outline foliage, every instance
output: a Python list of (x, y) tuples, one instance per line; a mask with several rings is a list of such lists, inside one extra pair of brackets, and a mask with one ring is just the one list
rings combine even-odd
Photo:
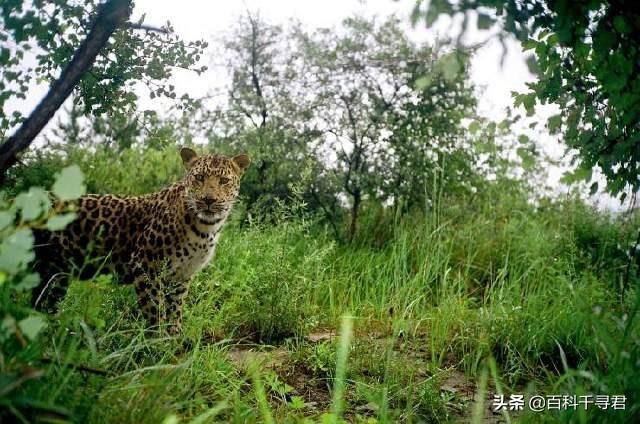
[[(531, 140), (513, 130), (520, 117), (509, 115), (499, 123), (476, 116), (473, 88), (467, 81), (467, 54), (465, 50), (443, 51), (409, 42), (397, 20), (348, 19), (337, 31), (305, 32), (299, 25), (287, 30), (249, 15), (224, 44), (232, 81), (226, 104), (162, 118), (151, 112), (138, 117), (106, 111), (123, 105), (111, 96), (130, 86), (106, 86), (104, 116), (88, 118), (84, 96), (96, 88), (82, 92), (41, 151), (29, 153), (11, 172), (0, 212), (0, 308), (1, 312), (0, 419), (100, 422), (321, 422), (469, 422), (489, 413), (485, 400), (495, 393), (558, 394), (626, 394), (628, 410), (506, 415), (504, 420), (540, 422), (634, 422), (638, 416), (638, 306), (637, 213), (615, 216), (593, 209), (577, 198), (540, 196), (539, 156)], [(84, 191), (138, 194), (151, 192), (183, 176), (176, 149), (200, 135), (209, 141), (202, 149), (230, 154), (246, 149), (256, 159), (242, 183), (242, 197), (221, 236), (215, 260), (195, 277), (187, 301), (183, 334), (169, 338), (150, 332), (136, 307), (133, 287), (117, 285), (109, 275), (75, 281), (55, 317), (45, 318), (28, 307), (25, 289), (39, 283), (29, 264), (33, 261), (31, 228), (60, 229), (74, 218), (73, 211), (52, 208), (48, 194), (38, 187), (52, 187), (54, 198), (71, 201)], [(476, 4), (432, 1), (432, 10), (452, 11)], [(485, 27), (495, 19), (482, 8), (477, 25)], [(69, 18), (71, 27), (80, 23), (73, 16), (59, 12), (46, 19)], [(79, 11), (83, 8), (55, 2), (52, 7)], [(506, 26), (514, 31), (521, 27), (516, 18)], [(135, 34), (126, 29), (115, 42)], [(351, 243), (340, 243), (346, 228)], [(554, 118), (564, 131), (564, 118)]]
[[(344, 410), (354, 421), (374, 418), (381, 422), (398, 420), (469, 421), (463, 415), (472, 405), (463, 395), (483, 369), (484, 358), (494, 357), (506, 392), (518, 392), (526, 382), (534, 393), (626, 393), (628, 411), (635, 411), (635, 346), (639, 332), (633, 313), (635, 296), (632, 290), (622, 303), (617, 289), (627, 243), (612, 247), (612, 240), (634, 241), (633, 226), (602, 215), (576, 200), (550, 201), (534, 207), (522, 193), (504, 188), (511, 183), (497, 181), (477, 194), (475, 200), (444, 198), (432, 208), (403, 215), (364, 208), (362, 234), (374, 234), (374, 228), (385, 227), (390, 230), (349, 245), (336, 245), (331, 238), (297, 219), (298, 212), (285, 212), (274, 221), (242, 227), (236, 217), (223, 233), (216, 260), (194, 280), (185, 317), (185, 335), (177, 339), (155, 338), (143, 331), (145, 324), (136, 313), (133, 290), (97, 279), (73, 284), (60, 314), (39, 337), (46, 354), (67, 359), (48, 366), (46, 375), (17, 389), (16, 395), (48, 400), (85, 421), (158, 422), (171, 415), (188, 420), (210, 412), (223, 421), (254, 419), (263, 416), (265, 405), (246, 384), (256, 381), (234, 357), (245, 349), (275, 349), (276, 365), (257, 367), (267, 406), (275, 421), (311, 419), (319, 423), (332, 408), (329, 388), (335, 384), (337, 353), (334, 341), (314, 341), (305, 334), (336, 328), (345, 310), (354, 311), (354, 331), (345, 374)], [(267, 345), (236, 346), (228, 340), (263, 339), (275, 344), (291, 333), (289, 341), (274, 348)], [(108, 376), (87, 374), (63, 364), (103, 370)], [(620, 422), (618, 411), (610, 411), (601, 421)], [(62, 387), (49, 397), (47, 387)], [(463, 382), (451, 383), (452, 371)], [(572, 420), (551, 414), (546, 419)], [(457, 391), (444, 390), (452, 384)], [(95, 184), (88, 176), (87, 187)]]
[[(361, 18), (353, 18), (343, 21), (343, 32), (337, 33), (320, 29), (314, 34), (298, 34), (305, 65), (309, 70), (304, 76), (306, 85), (315, 94), (316, 118), (325, 134), (324, 153), (336, 163), (329, 168), (329, 174), (335, 174), (342, 194), (350, 198), (349, 238), (354, 238), (360, 206), (365, 199), (396, 199), (401, 196), (419, 199), (445, 151), (453, 157), (456, 151), (463, 151), (459, 130), (448, 133), (462, 117), (471, 113), (475, 103), (463, 72), (453, 75), (438, 70), (433, 57), (438, 53), (427, 47), (413, 45), (402, 31), (397, 20), (391, 19), (381, 23)], [(417, 81), (426, 74), (430, 81)], [(444, 100), (450, 96), (451, 102)]]
[[(347, 233), (349, 240), (354, 238), (361, 206), (366, 201), (395, 203), (404, 201), (408, 208), (423, 204), (435, 182), (444, 190), (457, 193), (472, 190), (496, 165), (481, 158), (483, 141), (497, 151), (503, 148), (488, 139), (486, 132), (471, 137), (464, 129), (463, 120), (476, 117), (473, 88), (468, 81), (466, 52), (442, 54), (429, 46), (413, 44), (403, 32), (397, 19), (382, 21), (357, 17), (345, 20), (339, 31), (321, 30), (309, 34), (297, 24), (287, 31), (250, 15), (240, 21), (238, 29), (226, 42), (232, 81), (227, 108), (229, 116), (218, 121), (223, 136), (209, 138), (211, 148), (247, 150), (258, 158), (244, 181), (249, 213), (256, 214), (267, 212), (277, 204), (276, 199), (284, 200), (291, 196), (293, 185), (300, 185), (307, 205), (331, 224), (336, 238), (343, 239), (343, 217), (346, 198), (350, 215)], [(519, 148), (525, 153), (530, 144), (525, 142)], [(508, 132), (508, 123), (502, 130)]]
[[(224, 40), (224, 56), (231, 75), (231, 83), (227, 103), (216, 121), (222, 135), (210, 137), (210, 148), (217, 151), (248, 151), (255, 159), (254, 164), (244, 178), (244, 192), (248, 200), (248, 213), (255, 215), (270, 214), (277, 206), (277, 201), (285, 200), (293, 195), (292, 185), (300, 183), (300, 174), (308, 175), (311, 168), (314, 175), (322, 172), (323, 166), (321, 158), (317, 157), (314, 146), (320, 134), (316, 126), (310, 119), (313, 115), (313, 103), (308, 101), (308, 90), (300, 84), (301, 70), (294, 59), (297, 54), (293, 35), (279, 26), (269, 24), (257, 15), (248, 14), (240, 19), (235, 29)], [(331, 183), (316, 177), (306, 181), (304, 200), (316, 210), (331, 204)]]
[[(209, 293), (202, 289), (202, 295), (206, 297), (205, 304), (213, 303), (219, 305), (216, 311), (196, 310), (205, 320), (206, 326), (210, 327), (207, 332), (218, 329), (219, 333), (235, 337), (242, 337), (264, 342), (274, 342), (293, 335), (302, 336), (317, 322), (317, 312), (309, 301), (317, 285), (322, 281), (324, 269), (323, 263), (332, 251), (332, 245), (322, 245), (308, 233), (308, 223), (292, 223), (276, 217), (277, 224), (256, 224), (244, 229), (242, 237), (235, 231), (229, 233), (226, 239), (221, 242), (219, 249), (228, 253), (220, 259), (218, 271), (206, 273), (194, 283), (197, 290), (215, 280), (217, 291)], [(248, 316), (246, 310), (253, 310)], [(259, 256), (253, 252), (261, 252)]]
[[(13, 201), (3, 199), (0, 207), (0, 309), (2, 316), (2, 323), (0, 327), (0, 397), (0, 418), (8, 414), (24, 421), (26, 416), (35, 411), (58, 413), (65, 412), (54, 404), (44, 403), (36, 399), (19, 394), (22, 388), (29, 381), (43, 378), (44, 370), (32, 366), (43, 358), (40, 344), (41, 334), (48, 324), (48, 318), (15, 300), (23, 299), (28, 292), (40, 283), (40, 276), (32, 271), (30, 265), (34, 259), (34, 237), (31, 229), (45, 228), (51, 231), (60, 230), (76, 218), (73, 208), (67, 204), (84, 193), (83, 176), (76, 165), (63, 169), (57, 176), (52, 188), (52, 197), (40, 187), (32, 186), (28, 191), (20, 193)], [(52, 205), (51, 200), (53, 196), (60, 202)]]
[[(425, 201), (435, 195), (432, 191), (435, 186), (449, 193), (463, 193), (473, 189), (482, 179), (482, 173), (478, 171), (481, 160), (479, 145), (473, 137), (469, 137), (462, 123), (463, 119), (471, 119), (475, 114), (475, 99), (466, 69), (467, 61), (464, 52), (442, 56), (433, 63), (417, 61), (410, 64), (405, 79), (406, 87), (415, 87), (409, 98), (390, 111), (388, 129), (392, 132), (388, 140), (390, 149), (394, 153), (385, 158), (390, 163), (378, 171), (383, 181), (383, 200), (405, 201), (408, 209), (415, 205), (424, 205)], [(459, 62), (465, 68), (452, 71), (443, 70), (442, 64), (451, 61)], [(483, 140), (488, 143), (488, 136), (483, 134)]]
[[(150, 159), (154, 150), (170, 152), (175, 145), (189, 143), (198, 133), (207, 135), (209, 151), (232, 154), (245, 150), (256, 159), (243, 180), (243, 194), (247, 201), (245, 220), (273, 215), (279, 203), (296, 196), (298, 191), (309, 209), (331, 227), (337, 241), (354, 238), (362, 206), (368, 202), (402, 205), (406, 210), (423, 205), (436, 185), (448, 193), (465, 194), (477, 190), (486, 176), (505, 175), (520, 164), (506, 158), (516, 149), (529, 178), (534, 173), (536, 157), (531, 140), (520, 135), (516, 146), (506, 147), (505, 140), (512, 136), (511, 125), (516, 119), (493, 123), (475, 116), (473, 88), (468, 82), (466, 53), (441, 54), (429, 47), (411, 44), (395, 19), (382, 22), (360, 18), (347, 19), (336, 34), (323, 30), (309, 35), (298, 25), (286, 31), (249, 14), (223, 44), (232, 78), (227, 104), (211, 110), (202, 107), (196, 115), (183, 114), (160, 119), (156, 114), (145, 112), (142, 120), (128, 116), (86, 119), (78, 106), (71, 106), (68, 119), (60, 122), (48, 137), (50, 147), (43, 152), (32, 152), (8, 177), (13, 187), (28, 187), (34, 173), (50, 174), (62, 155), (64, 163), (82, 162), (85, 172), (104, 172), (104, 181), (118, 182), (110, 187), (98, 184), (89, 191), (131, 193), (154, 189), (178, 176), (170, 153), (156, 157), (171, 164), (167, 173), (155, 163), (156, 172), (142, 171), (130, 178), (106, 178), (112, 172), (130, 175), (129, 165), (111, 169), (107, 158), (120, 158), (134, 165), (138, 152)], [(96, 152), (96, 164), (86, 163), (85, 151)], [(140, 176), (146, 179), (158, 175), (153, 184), (139, 183)], [(466, 121), (472, 118), (473, 131), (465, 131)], [(213, 129), (203, 132), (197, 129), (210, 127), (213, 120)], [(117, 186), (123, 182), (139, 188)]]
[[(628, 2), (599, 0), (555, 1), (480, 0), (460, 2), (443, 0), (428, 2), (418, 1), (412, 14), (414, 23), (423, 16), (428, 27), (442, 14), (465, 14), (464, 25), (468, 25), (468, 11), (477, 11), (477, 28), (488, 29), (498, 19), (486, 9), (494, 11), (501, 21), (505, 30), (515, 35), (526, 50), (534, 52), (535, 60), (530, 62), (531, 68), (538, 76), (537, 80), (529, 84), (529, 92), (515, 94), (515, 104), (524, 106), (528, 114), (533, 114), (536, 102), (558, 104), (560, 113), (549, 118), (546, 126), (552, 134), (561, 133), (568, 148), (577, 150), (578, 169), (567, 177), (567, 182), (591, 179), (593, 167), (598, 167), (607, 179), (607, 191), (625, 198), (625, 188), (635, 192), (640, 188), (639, 168), (640, 158), (637, 147), (640, 137), (640, 78), (637, 71), (640, 54), (640, 16), (636, 8)], [(592, 192), (598, 191), (597, 183), (592, 183)]]
[(74, 164), (78, 165), (86, 176), (88, 193), (115, 193), (131, 195), (137, 195), (155, 191), (181, 178), (184, 172), (179, 157), (177, 148), (173, 143), (170, 147), (156, 148), (133, 147), (120, 152), (105, 148), (92, 152), (80, 146), (65, 146), (61, 148), (34, 152), (26, 156), (25, 163), (12, 169), (9, 175), (12, 188), (11, 193), (27, 189), (33, 185), (49, 185), (53, 183), (57, 169)]
[[(10, 115), (7, 106), (12, 99), (24, 99), (33, 83), (50, 83), (71, 59), (73, 54), (85, 37), (97, 12), (98, 0), (86, 2), (69, 2), (65, 0), (24, 2), (8, 0), (4, 1), (0, 13), (0, 25), (3, 29), (0, 35), (0, 137), (4, 138), (7, 131), (22, 121), (24, 116), (17, 110)], [(151, 98), (158, 97), (177, 98), (175, 87), (167, 82), (176, 67), (190, 69), (200, 73), (207, 68), (196, 66), (207, 43), (202, 41), (184, 43), (174, 32), (169, 23), (159, 31), (140, 30), (144, 21), (144, 15), (139, 21), (117, 31), (76, 88), (75, 102), (82, 107), (84, 114), (99, 116), (107, 114), (115, 119), (122, 119), (127, 115), (133, 115), (138, 97), (134, 89), (142, 83), (147, 87)], [(194, 107), (187, 94), (181, 96), (185, 107)], [(37, 64), (31, 67), (32, 60)]]
[(177, 119), (170, 115), (161, 120), (156, 112), (151, 110), (145, 110), (142, 114), (124, 115), (86, 116), (80, 105), (74, 102), (65, 110), (66, 115), (60, 118), (56, 126), (43, 135), (50, 149), (83, 148), (89, 149), (96, 148), (106, 151), (122, 152), (135, 146), (143, 146), (159, 149), (173, 143), (177, 140), (183, 140), (186, 144), (191, 140), (190, 136), (180, 133), (180, 125)]

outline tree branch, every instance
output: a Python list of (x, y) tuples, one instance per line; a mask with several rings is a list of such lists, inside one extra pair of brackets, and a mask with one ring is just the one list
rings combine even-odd
[(268, 113), (265, 99), (262, 90), (257, 69), (257, 64), (260, 47), (257, 47), (259, 35), (260, 37), (258, 22), (248, 13), (248, 17), (251, 27), (251, 80), (259, 102), (261, 119), (260, 128), (264, 127), (268, 116)]
[(94, 22), (86, 38), (75, 53), (71, 61), (62, 72), (59, 78), (54, 81), (45, 97), (11, 137), (0, 146), (0, 183), (5, 178), (7, 170), (17, 162), (19, 154), (28, 148), (35, 138), (55, 114), (93, 63), (95, 59), (115, 30), (124, 24), (131, 12), (131, 0), (109, 0), (101, 6)]
[(127, 26), (132, 29), (135, 30), (142, 30), (150, 32), (156, 32), (164, 34), (172, 34), (170, 33), (172, 32), (165, 28), (160, 28), (147, 25), (138, 23), (128, 23)]

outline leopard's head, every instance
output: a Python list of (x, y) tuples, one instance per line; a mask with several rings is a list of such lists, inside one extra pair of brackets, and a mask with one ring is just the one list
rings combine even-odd
[(250, 164), (250, 158), (245, 154), (238, 155), (231, 158), (220, 155), (206, 155), (198, 156), (194, 150), (185, 147), (181, 149), (180, 154), (187, 172), (185, 177), (186, 189), (185, 199), (187, 206), (197, 217), (201, 221), (206, 224), (213, 224), (217, 222), (229, 212), (238, 196), (240, 185), (240, 179)]

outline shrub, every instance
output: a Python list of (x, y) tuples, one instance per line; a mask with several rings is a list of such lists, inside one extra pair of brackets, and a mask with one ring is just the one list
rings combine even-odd
[[(50, 230), (61, 230), (77, 216), (59, 204), (53, 207), (48, 193), (39, 187), (31, 187), (28, 191), (20, 193), (13, 201), (4, 200), (0, 201), (0, 313), (2, 320), (0, 327), (0, 419), (11, 417), (25, 421), (28, 417), (33, 420), (33, 414), (48, 413), (65, 414), (56, 405), (46, 402), (43, 397), (24, 395), (21, 391), (35, 380), (41, 379), (47, 372), (42, 368), (44, 355), (40, 337), (48, 322), (47, 318), (27, 305), (29, 290), (35, 288), (40, 282), (40, 276), (29, 269), (29, 265), (34, 259), (34, 239), (32, 228), (46, 228)], [(52, 187), (53, 193), (58, 199), (66, 201), (72, 200), (80, 196), (84, 190), (82, 175), (76, 166), (61, 170)]]
[(199, 275), (193, 285), (192, 295), (193, 307), (190, 315), (197, 317), (203, 327), (210, 326), (209, 322), (217, 323), (218, 328), (237, 337), (247, 337), (263, 341), (275, 341), (290, 336), (303, 334), (305, 330), (316, 322), (316, 311), (311, 298), (314, 288), (323, 282), (325, 262), (332, 247), (309, 236), (307, 225), (302, 222), (290, 221), (271, 226), (254, 225), (240, 230), (237, 226), (226, 229), (217, 248), (218, 256), (211, 267)]

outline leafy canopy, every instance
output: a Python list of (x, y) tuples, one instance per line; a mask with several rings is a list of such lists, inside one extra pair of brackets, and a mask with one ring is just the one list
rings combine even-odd
[[(6, 105), (13, 99), (25, 99), (33, 83), (50, 83), (58, 76), (86, 36), (96, 15), (100, 2), (96, 0), (78, 2), (65, 0), (35, 0), (29, 3), (18, 0), (4, 0), (0, 9), (0, 92), (0, 139), (4, 138), (9, 129), (21, 123), (24, 118), (19, 111), (8, 113)], [(144, 16), (136, 23), (131, 23), (115, 32), (90, 69), (75, 89), (75, 101), (81, 105), (85, 114), (97, 116), (105, 114), (115, 117), (131, 115), (138, 97), (134, 89), (142, 83), (147, 87), (151, 98), (161, 96), (173, 99), (177, 97), (174, 86), (167, 82), (176, 68), (189, 69), (201, 74), (207, 67), (196, 66), (207, 43), (202, 41), (184, 42), (174, 32), (169, 22), (162, 29), (144, 30)], [(186, 108), (194, 106), (186, 94), (181, 97)]]
[[(577, 170), (566, 181), (590, 180), (593, 167), (598, 167), (607, 178), (607, 190), (624, 198), (626, 187), (636, 192), (640, 187), (640, 72), (640, 12), (635, 3), (616, 0), (473, 0), (465, 1), (441, 0), (426, 2), (419, 0), (413, 11), (412, 18), (414, 23), (423, 18), (428, 27), (442, 14), (465, 14), (464, 25), (468, 25), (471, 10), (476, 12), (478, 29), (488, 29), (500, 17), (505, 30), (515, 35), (525, 48), (535, 54), (535, 62), (530, 62), (531, 68), (538, 73), (538, 80), (529, 85), (529, 92), (515, 95), (515, 104), (524, 106), (531, 115), (537, 103), (553, 103), (560, 106), (560, 113), (548, 119), (547, 126), (551, 133), (561, 133), (569, 150), (577, 152), (573, 159), (580, 164)], [(594, 182), (592, 191), (598, 190)]]

